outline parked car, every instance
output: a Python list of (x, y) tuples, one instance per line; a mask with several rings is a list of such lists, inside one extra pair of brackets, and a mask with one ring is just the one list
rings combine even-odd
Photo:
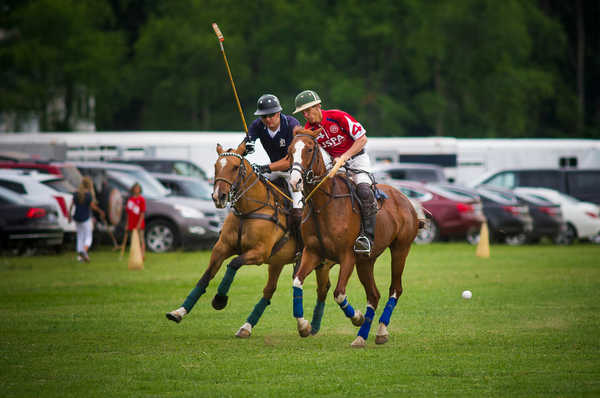
[(72, 163), (68, 162), (40, 161), (0, 161), (0, 169), (34, 170), (43, 174), (49, 174), (63, 177), (74, 186), (76, 187), (81, 176), (77, 168)]
[(395, 180), (406, 180), (417, 181), (425, 183), (432, 182), (444, 183), (447, 182), (443, 168), (436, 165), (432, 165), (416, 163), (376, 163), (373, 167), (373, 174), (377, 182), (384, 181), (388, 178)]
[(517, 187), (540, 187), (553, 189), (574, 197), (580, 200), (600, 204), (600, 169), (511, 169), (485, 175), (476, 180), (471, 183), (472, 186), (481, 185), (487, 185), (503, 187), (509, 189), (513, 189)]
[(442, 239), (465, 239), (474, 245), (478, 241), (481, 225), (484, 220), (480, 201), (475, 198), (457, 195), (433, 184), (425, 184), (409, 181), (394, 181), (391, 185), (397, 188), (409, 198), (420, 202), (424, 209), (431, 214), (431, 219), (427, 224), (427, 228), (420, 231), (416, 243), (425, 243)]
[(187, 160), (179, 159), (151, 158), (134, 158), (132, 159), (115, 159), (111, 161), (113, 162), (131, 164), (137, 165), (142, 167), (151, 173), (173, 174), (177, 175), (200, 178), (206, 181), (208, 178), (204, 170), (193, 162)]
[[(169, 191), (144, 169), (139, 166), (125, 164), (101, 162), (74, 162), (81, 173), (91, 177), (101, 197), (105, 196), (102, 192), (118, 190), (122, 198), (121, 207), (125, 203), (132, 185), (137, 181), (142, 187), (142, 194), (146, 200), (146, 212), (145, 216), (146, 226), (145, 238), (148, 250), (155, 252), (165, 252), (180, 246), (187, 248), (194, 246), (209, 247), (217, 240), (225, 216), (211, 204), (213, 211), (207, 211), (205, 204), (193, 199), (175, 196), (169, 196)], [(118, 237), (122, 236), (124, 227), (124, 215), (121, 222), (115, 232)]]
[(560, 238), (564, 239), (563, 243), (570, 244), (576, 239), (587, 239), (600, 244), (600, 207), (595, 204), (581, 201), (573, 197), (552, 189), (542, 188), (524, 188), (516, 188), (514, 191), (520, 195), (542, 199), (559, 204), (561, 208), (563, 217), (566, 223), (566, 234)]
[(528, 206), (517, 199), (514, 195), (510, 195), (499, 193), (494, 189), (490, 189), (485, 186), (480, 186), (476, 190), (482, 202), (484, 214), (488, 224), (491, 241), (501, 241), (513, 245), (524, 244), (527, 235), (533, 230), (533, 220), (529, 212)]
[(518, 238), (530, 243), (538, 243), (542, 237), (548, 237), (557, 243), (561, 240), (561, 236), (565, 233), (566, 227), (562, 216), (562, 212), (559, 205), (545, 199), (533, 197), (493, 186), (488, 186), (487, 189), (495, 192), (506, 197), (510, 197), (519, 201), (527, 206), (533, 222), (532, 230)]
[(48, 247), (61, 248), (63, 241), (63, 231), (58, 222), (58, 214), (54, 207), (47, 204), (34, 202), (8, 189), (0, 187), (0, 246), (1, 250), (10, 249), (15, 249), (20, 252), (39, 247)]
[(45, 203), (54, 207), (57, 213), (59, 226), (63, 229), (65, 236), (65, 240), (71, 242), (75, 240), (76, 228), (75, 223), (68, 220), (68, 210), (75, 188), (62, 177), (53, 175), (44, 174), (40, 174), (35, 171), (0, 169), (0, 186), (10, 190), (18, 194), (35, 203)]

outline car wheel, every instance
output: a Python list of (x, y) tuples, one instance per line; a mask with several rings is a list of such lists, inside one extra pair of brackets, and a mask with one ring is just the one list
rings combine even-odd
[(567, 224), (566, 229), (557, 236), (554, 239), (555, 244), (569, 245), (572, 244), (577, 237), (577, 233), (575, 227), (571, 224)]
[(415, 238), (414, 242), (418, 244), (428, 244), (438, 239), (439, 229), (437, 225), (433, 219), (428, 219), (425, 224), (424, 228), (418, 230), (417, 236)]
[(520, 234), (508, 236), (504, 239), (506, 244), (514, 246), (521, 245), (525, 244), (527, 242), (527, 238), (526, 234), (522, 233)]
[(146, 245), (149, 251), (159, 253), (166, 252), (174, 249), (177, 243), (176, 234), (176, 229), (172, 223), (162, 220), (157, 220), (149, 223), (146, 228), (145, 235)]
[(479, 243), (481, 231), (481, 228), (473, 227), (467, 231), (466, 239), (468, 243), (472, 245), (476, 245)]

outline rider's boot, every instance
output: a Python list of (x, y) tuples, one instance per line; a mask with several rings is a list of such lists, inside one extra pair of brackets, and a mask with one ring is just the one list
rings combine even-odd
[(302, 251), (304, 246), (301, 231), (301, 225), (303, 209), (301, 208), (293, 208), (291, 211), (291, 221), (290, 225), (291, 231), (296, 241), (296, 245), (297, 251), (296, 256), (296, 260), (292, 277), (293, 278), (300, 265)]
[(354, 251), (357, 253), (362, 253), (370, 255), (373, 247), (377, 208), (377, 203), (370, 185), (366, 183), (360, 183), (357, 188), (357, 192), (360, 202), (361, 216), (363, 227), (360, 234), (356, 240), (354, 246)]

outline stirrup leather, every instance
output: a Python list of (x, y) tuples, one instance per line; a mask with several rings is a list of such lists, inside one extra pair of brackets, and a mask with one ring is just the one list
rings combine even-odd
[(363, 235), (359, 235), (361, 236), (358, 236), (354, 244), (354, 248), (353, 249), (355, 253), (363, 253), (370, 254), (371, 250), (371, 243), (367, 236)]

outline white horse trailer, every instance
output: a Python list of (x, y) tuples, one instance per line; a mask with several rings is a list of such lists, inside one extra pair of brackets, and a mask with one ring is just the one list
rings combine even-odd
[[(434, 164), (443, 167), (447, 178), (464, 183), (485, 173), (510, 168), (560, 167), (583, 168), (600, 168), (600, 140), (570, 139), (458, 139), (450, 137), (369, 137), (366, 149), (373, 163), (384, 161)], [(214, 172), (213, 167), (217, 157), (215, 144), (219, 143), (225, 148), (236, 148), (244, 137), (244, 132), (163, 132), (53, 133), (28, 133), (0, 134), (0, 150), (18, 145), (36, 151), (43, 145), (54, 146), (66, 146), (66, 160), (107, 160), (114, 158), (156, 157), (161, 158), (178, 158), (193, 161), (211, 176)], [(259, 143), (255, 153), (247, 157), (252, 163), (265, 164), (270, 160)]]

